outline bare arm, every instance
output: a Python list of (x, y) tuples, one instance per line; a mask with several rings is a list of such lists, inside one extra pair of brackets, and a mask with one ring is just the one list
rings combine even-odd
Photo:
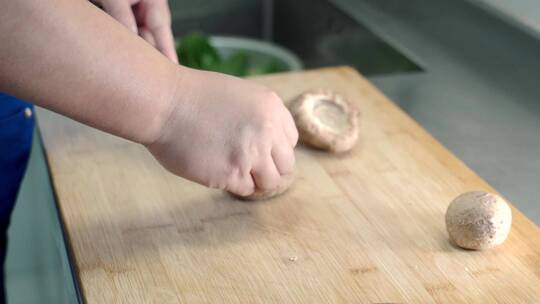
[(84, 0), (2, 0), (0, 14), (0, 90), (7, 92), (108, 132), (142, 143), (150, 142), (158, 136), (159, 130), (171, 107), (170, 102), (183, 71), (150, 46), (96, 7)]
[(216, 73), (198, 71), (178, 66), (154, 49), (142, 39), (85, 0), (0, 0), (0, 90), (7, 92), (110, 133), (144, 144), (162, 165), (173, 173), (204, 185), (227, 190), (240, 195), (249, 195), (256, 189), (273, 189), (279, 184), (281, 175), (290, 173), (294, 164), (294, 147), (299, 137), (291, 116), (278, 96), (269, 89), (249, 81)]

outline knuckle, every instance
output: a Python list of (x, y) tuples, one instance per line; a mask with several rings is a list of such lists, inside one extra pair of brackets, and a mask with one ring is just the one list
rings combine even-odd
[(278, 94), (274, 91), (268, 88), (267, 87), (265, 91), (267, 98), (267, 99), (269, 102), (276, 103), (276, 102), (281, 103), (281, 99)]
[(261, 104), (268, 110), (275, 109), (280, 104), (282, 104), (281, 98), (277, 95), (277, 93), (265, 87), (262, 91), (260, 101), (261, 99)]
[(230, 159), (230, 163), (232, 167), (232, 169), (236, 172), (230, 172), (238, 175), (245, 174), (249, 169), (251, 149), (250, 147), (246, 145), (247, 146), (240, 149), (239, 149), (231, 155)]
[(276, 128), (276, 127), (273, 121), (269, 120), (259, 120), (256, 125), (254, 129), (254, 135), (257, 143), (265, 143), (270, 142), (270, 140), (275, 132)]
[(234, 182), (239, 179), (240, 173), (240, 169), (237, 165), (233, 166), (227, 170), (225, 180), (226, 178), (227, 184), (235, 183)]
[(273, 105), (269, 102), (265, 100), (258, 104), (257, 111), (258, 118), (265, 120), (267, 119), (271, 119), (273, 110)]
[(266, 135), (273, 134), (275, 130), (275, 126), (273, 122), (269, 121), (265, 121), (267, 122), (262, 123), (260, 127), (260, 132), (264, 135)]

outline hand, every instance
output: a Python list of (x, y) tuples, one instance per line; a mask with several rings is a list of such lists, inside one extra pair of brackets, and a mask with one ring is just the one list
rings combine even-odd
[(175, 63), (178, 63), (178, 58), (176, 53), (174, 40), (171, 28), (171, 16), (167, 0), (93, 0), (93, 2), (100, 4), (106, 12), (122, 24), (135, 33), (139, 35)]
[(163, 166), (173, 173), (209, 187), (218, 188), (243, 196), (252, 194), (255, 189), (272, 190), (278, 186), (281, 176), (292, 172), (295, 160), (294, 149), (298, 139), (298, 133), (291, 115), (276, 94), (267, 88), (253, 82), (217, 73), (185, 69), (187, 76), (183, 77), (167, 121), (163, 127), (159, 138), (147, 146), (149, 150)]

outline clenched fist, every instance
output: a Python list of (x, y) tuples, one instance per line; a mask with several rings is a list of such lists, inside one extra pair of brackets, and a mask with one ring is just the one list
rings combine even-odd
[(250, 81), (216, 73), (185, 69), (171, 106), (169, 114), (158, 138), (146, 147), (163, 166), (173, 173), (206, 186), (226, 190), (241, 196), (252, 194), (255, 189), (268, 190), (274, 189), (279, 183), (281, 176), (290, 173), (293, 169), (295, 159), (293, 150), (298, 140), (298, 134), (292, 117), (280, 98), (274, 92), (263, 86)]

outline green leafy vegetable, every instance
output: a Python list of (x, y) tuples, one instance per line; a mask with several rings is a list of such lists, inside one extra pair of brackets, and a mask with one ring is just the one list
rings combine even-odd
[(210, 43), (208, 37), (200, 33), (192, 33), (183, 37), (180, 43), (177, 47), (177, 51), (181, 64), (192, 68), (219, 72), (242, 77), (245, 76), (265, 74), (284, 71), (285, 67), (274, 60), (266, 63), (260, 63), (251, 67), (248, 53), (241, 51), (237, 52), (226, 58), (222, 58), (216, 49)]
[(242, 52), (237, 52), (228, 58), (223, 60), (219, 66), (217, 71), (227, 74), (238, 76), (247, 76), (248, 58), (246, 54)]
[(216, 49), (210, 45), (207, 37), (199, 33), (194, 33), (184, 37), (177, 49), (178, 56), (180, 57), (183, 65), (194, 68), (210, 70), (220, 64), (221, 59)]

